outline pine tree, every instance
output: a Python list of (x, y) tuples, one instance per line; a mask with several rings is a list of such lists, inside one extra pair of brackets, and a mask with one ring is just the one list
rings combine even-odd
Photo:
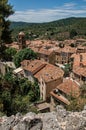
[(8, 19), (9, 16), (14, 13), (12, 9), (12, 7), (8, 2), (8, 0), (0, 0), (0, 44), (3, 43), (10, 43), (11, 41), (11, 31), (9, 27), (10, 25), (10, 21)]

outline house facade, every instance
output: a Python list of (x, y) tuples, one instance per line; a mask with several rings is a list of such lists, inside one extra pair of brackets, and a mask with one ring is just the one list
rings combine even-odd
[(74, 80), (75, 79), (82, 84), (85, 83), (86, 83), (86, 53), (77, 53), (79, 54), (74, 54), (71, 56), (73, 59), (73, 71), (72, 69), (73, 75)]
[(64, 48), (60, 48), (56, 50), (55, 49), (56, 59), (56, 63), (62, 64), (69, 63), (71, 55), (75, 53), (76, 53), (76, 49), (69, 46), (65, 46)]
[(38, 80), (40, 88), (40, 98), (44, 100), (48, 100), (50, 97), (50, 91), (56, 87), (58, 85), (63, 82), (63, 74), (64, 74), (63, 70), (53, 65), (46, 62), (44, 62), (40, 60), (35, 60), (31, 61), (25, 60), (21, 63), (21, 65), (24, 71), (24, 76), (26, 77), (33, 82), (34, 82), (34, 78), (36, 78)]

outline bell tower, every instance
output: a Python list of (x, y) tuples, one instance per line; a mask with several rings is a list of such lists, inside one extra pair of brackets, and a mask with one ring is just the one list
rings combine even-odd
[(18, 37), (19, 49), (22, 49), (26, 47), (25, 35), (24, 32), (20, 32), (18, 35)]

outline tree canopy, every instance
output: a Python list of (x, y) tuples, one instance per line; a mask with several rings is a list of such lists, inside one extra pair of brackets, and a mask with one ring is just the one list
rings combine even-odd
[(16, 77), (11, 73), (13, 72), (8, 72), (4, 77), (0, 77), (0, 112), (9, 116), (13, 114), (16, 114), (18, 112), (27, 113), (25, 112), (33, 111), (31, 107), (30, 109), (30, 105), (34, 102), (38, 101), (40, 97), (39, 90), (39, 86), (37, 81), (35, 79), (34, 83), (33, 83), (26, 78), (20, 78)]
[(32, 58), (32, 60), (37, 58), (37, 54), (32, 50), (30, 48), (26, 48), (24, 49), (23, 49), (16, 53), (16, 55), (14, 57), (14, 62), (17, 68), (18, 67), (19, 67), (21, 62), (26, 59), (27, 60), (31, 60)]
[(12, 9), (12, 7), (8, 2), (8, 0), (0, 0), (0, 44), (3, 43), (10, 43), (11, 41), (11, 31), (9, 27), (10, 25), (10, 21), (8, 19), (9, 16), (14, 13)]
[(15, 48), (10, 48), (12, 47), (5, 49), (5, 55), (4, 53), (5, 56), (4, 57), (6, 61), (12, 61), (14, 56), (17, 52)]

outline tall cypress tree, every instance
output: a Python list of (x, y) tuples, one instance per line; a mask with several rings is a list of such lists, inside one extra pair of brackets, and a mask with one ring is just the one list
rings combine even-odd
[(0, 44), (3, 43), (10, 43), (11, 41), (11, 31), (9, 27), (10, 25), (10, 21), (8, 19), (9, 16), (14, 13), (12, 9), (12, 7), (8, 2), (8, 0), (0, 0)]

